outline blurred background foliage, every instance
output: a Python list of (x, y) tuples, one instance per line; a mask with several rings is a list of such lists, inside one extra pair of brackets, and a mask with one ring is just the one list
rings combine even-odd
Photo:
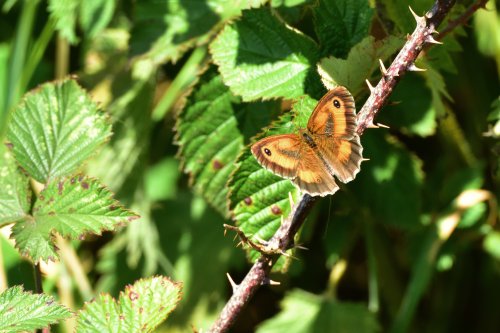
[[(431, 7), (433, 1), (357, 0), (250, 0), (233, 2), (222, 0), (132, 0), (110, 1), (50, 0), (0, 1), (0, 130), (3, 138), (10, 113), (24, 93), (43, 82), (73, 74), (113, 120), (113, 137), (96, 158), (81, 168), (108, 186), (122, 203), (140, 213), (142, 218), (116, 233), (73, 242), (94, 294), (103, 290), (114, 295), (140, 277), (162, 274), (184, 283), (182, 302), (161, 330), (168, 332), (189, 331), (210, 326), (231, 293), (226, 272), (239, 282), (250, 266), (231, 235), (224, 237), (222, 224), (234, 221), (249, 235), (269, 238), (289, 210), (288, 191), (297, 201), (299, 194), (289, 182), (261, 170), (247, 149), (255, 136), (292, 132), (302, 125), (317, 99), (326, 91), (321, 82), (325, 77), (352, 90), (359, 110), (370, 91), (361, 82), (379, 80), (378, 57), (388, 64), (415, 24), (407, 5), (420, 14)], [(282, 285), (261, 288), (235, 324), (233, 332), (386, 332), (438, 331), (443, 332), (499, 332), (500, 282), (500, 232), (498, 223), (500, 106), (500, 23), (497, 2), (491, 1), (464, 26), (459, 26), (444, 38), (444, 45), (426, 49), (417, 64), (428, 71), (405, 75), (375, 121), (388, 125), (390, 129), (368, 129), (362, 137), (365, 157), (370, 158), (354, 181), (346, 185), (334, 196), (321, 199), (309, 217), (297, 241), (309, 250), (294, 252), (298, 260), (283, 261), (272, 277)], [(77, 310), (86, 299), (64, 261), (45, 267), (44, 291), (58, 295)], [(2, 269), (10, 286), (20, 284), (32, 289), (31, 268), (10, 244), (6, 229), (1, 240)], [(450, 18), (458, 18), (475, 1), (457, 1)]]

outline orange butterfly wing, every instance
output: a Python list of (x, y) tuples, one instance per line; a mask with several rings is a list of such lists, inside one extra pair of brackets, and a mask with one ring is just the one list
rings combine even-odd
[(276, 135), (264, 138), (259, 141), (252, 146), (251, 151), (261, 165), (272, 172), (282, 177), (290, 179), (303, 191), (312, 195), (322, 195), (331, 194), (338, 190), (338, 186), (335, 181), (332, 175), (326, 171), (318, 155), (296, 134), (287, 134), (285, 135)]
[(290, 179), (304, 192), (314, 195), (324, 196), (335, 193), (339, 188), (334, 179), (334, 175), (341, 181), (345, 183), (352, 180), (359, 171), (362, 160), (362, 148), (359, 137), (356, 133), (356, 119), (354, 99), (347, 89), (339, 86), (325, 94), (317, 104), (307, 124), (307, 130), (302, 130), (300, 136), (295, 134), (276, 135), (265, 138), (254, 144), (251, 149), (258, 162), (265, 168), (282, 177)]
[(356, 119), (354, 99), (348, 90), (344, 87), (338, 86), (324, 95), (320, 100), (311, 115), (307, 124), (307, 128), (311, 134), (331, 136), (338, 138), (343, 138), (350, 139), (355, 135), (356, 125)]

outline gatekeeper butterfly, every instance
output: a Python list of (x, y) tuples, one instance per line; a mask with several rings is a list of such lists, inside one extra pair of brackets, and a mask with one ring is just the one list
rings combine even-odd
[(256, 159), (263, 167), (280, 176), (290, 180), (302, 191), (314, 196), (324, 196), (335, 193), (339, 188), (335, 181), (334, 176), (343, 183), (351, 181), (359, 171), (362, 160), (362, 148), (359, 137), (356, 133), (356, 119), (354, 99), (348, 90), (344, 87), (338, 86), (324, 95), (317, 104), (308, 121), (307, 128), (299, 130), (298, 134), (275, 135), (264, 138), (252, 145), (251, 150)]

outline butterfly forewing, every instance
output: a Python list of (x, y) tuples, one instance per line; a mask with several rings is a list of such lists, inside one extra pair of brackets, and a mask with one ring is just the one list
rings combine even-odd
[(258, 162), (265, 168), (282, 177), (292, 179), (296, 177), (298, 164), (300, 160), (300, 154), (301, 148), (304, 144), (298, 135), (294, 134), (287, 134), (285, 135), (276, 135), (267, 137), (254, 144), (251, 149)]
[(308, 121), (307, 127), (311, 134), (320, 135), (331, 137), (350, 139), (355, 135), (356, 125), (356, 119), (354, 99), (346, 88), (339, 86), (325, 94), (318, 103)]

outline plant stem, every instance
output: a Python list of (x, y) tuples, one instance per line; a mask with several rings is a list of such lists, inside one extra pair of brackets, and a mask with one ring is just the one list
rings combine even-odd
[(23, 69), (26, 64), (26, 53), (28, 49), (28, 44), (30, 39), (37, 6), (38, 6), (39, 1), (37, 0), (23, 2), (22, 10), (13, 45), (9, 61), (7, 93), (4, 108), (8, 112), (18, 100), (22, 92), (21, 89), (22, 75)]
[(187, 61), (177, 75), (152, 112), (152, 119), (155, 121), (162, 119), (172, 107), (175, 102), (179, 99), (179, 95), (195, 80), (196, 74), (200, 68), (201, 63), (205, 57), (206, 53), (206, 47), (197, 47), (192, 53)]
[(37, 293), (43, 293), (42, 279), (42, 275), (41, 270), (40, 263), (36, 263), (34, 266), (34, 273), (35, 291)]

